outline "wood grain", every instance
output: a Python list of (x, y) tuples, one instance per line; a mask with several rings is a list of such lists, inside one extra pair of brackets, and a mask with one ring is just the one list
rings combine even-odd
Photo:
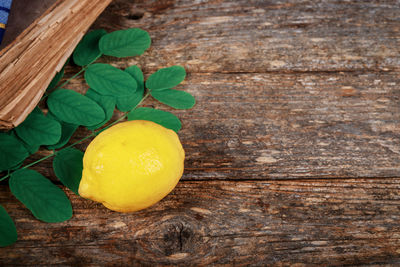
[[(110, 30), (138, 27), (148, 30), (153, 39), (152, 48), (141, 57), (117, 60), (108, 56), (101, 60), (122, 68), (138, 63), (147, 76), (159, 68), (181, 63), (188, 71), (187, 81), (179, 88), (194, 94), (198, 103), (192, 111), (172, 111), (182, 119), (183, 127), (180, 136), (186, 151), (185, 174), (173, 193), (152, 208), (137, 213), (123, 214), (108, 211), (100, 205), (68, 194), (72, 201), (75, 215), (71, 220), (60, 224), (47, 224), (36, 221), (23, 206), (12, 197), (4, 183), (0, 187), (0, 202), (15, 219), (20, 239), (15, 245), (0, 250), (0, 264), (98, 266), (164, 265), (195, 266), (309, 266), (400, 265), (399, 189), (400, 185), (399, 152), (400, 99), (398, 87), (400, 75), (399, 1), (243, 1), (172, 1), (143, 1), (115, 0), (92, 26)], [(34, 168), (53, 180), (56, 180), (49, 159)], [(80, 78), (71, 82), (68, 88), (83, 92), (88, 88)], [(81, 128), (72, 140), (77, 141), (88, 132)], [(77, 67), (67, 67), (66, 78), (77, 72)], [(169, 110), (155, 101), (149, 101), (144, 104)], [(78, 148), (85, 149), (86, 142)]]
[(69, 221), (58, 224), (38, 223), (20, 203), (16, 202), (4, 186), (0, 187), (0, 201), (15, 219), (20, 239), (14, 246), (0, 249), (0, 262), (4, 265), (16, 264), (37, 265), (65, 264), (76, 266), (90, 266), (176, 265), (208, 266), (212, 265), (263, 266), (268, 265), (287, 266), (294, 263), (300, 266), (375, 264), (400, 264), (400, 217), (399, 213), (400, 199), (398, 192), (400, 188), (400, 178), (390, 179), (357, 179), (325, 181), (302, 181), (202, 182), (181, 182), (172, 194), (155, 206), (141, 212), (126, 214), (112, 212), (93, 202), (84, 200), (70, 193), (74, 208), (74, 217)]
[(396, 0), (384, 1), (341, 1), (337, 0), (323, 1), (294, 0), (276, 1), (255, 0), (223, 1), (216, 0), (204, 1), (176, 1), (172, 0), (156, 1), (143, 1), (116, 0), (97, 21), (93, 27), (104, 27), (110, 30), (132, 27), (140, 27), (149, 31), (153, 40), (152, 47), (149, 53), (138, 60), (147, 70), (173, 64), (181, 64), (186, 66), (190, 72), (271, 72), (368, 71), (400, 70), (400, 24), (398, 17), (400, 6)]

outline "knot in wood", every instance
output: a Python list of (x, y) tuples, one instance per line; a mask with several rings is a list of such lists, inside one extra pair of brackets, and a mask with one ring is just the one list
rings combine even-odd
[(144, 230), (137, 232), (136, 236), (143, 251), (143, 255), (150, 256), (153, 261), (155, 256), (162, 262), (169, 263), (173, 262), (186, 261), (189, 259), (195, 259), (203, 257), (212, 250), (211, 245), (208, 244), (208, 239), (207, 234), (209, 231), (206, 225), (203, 224), (194, 218), (186, 216), (166, 216), (161, 221), (151, 225)]

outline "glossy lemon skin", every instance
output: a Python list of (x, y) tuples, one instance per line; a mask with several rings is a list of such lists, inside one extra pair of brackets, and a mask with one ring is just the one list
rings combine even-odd
[(132, 212), (146, 208), (158, 202), (174, 189), (183, 173), (185, 154), (179, 139), (175, 132), (150, 121), (137, 120), (119, 123), (100, 133), (88, 146), (83, 159), (83, 171), (78, 193), (83, 197), (99, 202), (111, 210), (122, 212)]

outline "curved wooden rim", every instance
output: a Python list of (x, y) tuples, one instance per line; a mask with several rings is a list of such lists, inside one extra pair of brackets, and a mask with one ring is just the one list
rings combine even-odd
[(63, 65), (73, 51), (75, 47), (89, 27), (108, 5), (113, 0), (58, 0), (55, 4), (50, 7), (44, 14), (37, 19), (10, 44), (0, 51), (0, 129), (10, 129), (20, 124), (34, 108), (37, 105), (56, 72), (60, 71)]

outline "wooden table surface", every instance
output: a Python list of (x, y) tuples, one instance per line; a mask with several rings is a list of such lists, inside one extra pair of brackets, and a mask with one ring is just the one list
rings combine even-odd
[[(182, 87), (197, 97), (197, 105), (190, 111), (172, 111), (184, 121), (180, 137), (186, 152), (185, 173), (175, 190), (161, 202), (146, 210), (129, 214), (111, 212), (101, 205), (78, 197), (67, 191), (74, 208), (74, 217), (65, 223), (51, 224), (39, 222), (11, 194), (6, 183), (0, 185), (0, 201), (15, 221), (19, 236), (18, 242), (12, 246), (0, 249), (0, 265), (38, 265), (57, 264), (77, 266), (98, 265), (198, 265), (277, 266), (366, 265), (400, 264), (400, 8), (399, 1), (317, 1), (311, 0), (251, 1), (195, 1), (181, 0), (143, 1), (115, 0), (92, 27), (111, 30), (139, 27), (148, 30), (153, 40), (151, 49), (140, 57), (121, 60), (106, 57), (103, 61), (122, 68), (137, 63), (147, 76), (159, 68), (179, 64), (187, 67), (188, 77)], [(56, 180), (49, 160), (35, 168), (48, 177)], [(79, 91), (88, 89), (80, 77), (67, 87)], [(67, 77), (76, 72), (78, 67), (68, 67)], [(170, 110), (153, 101), (144, 104)], [(72, 142), (88, 133), (81, 129)], [(78, 147), (84, 150), (86, 143)]]

